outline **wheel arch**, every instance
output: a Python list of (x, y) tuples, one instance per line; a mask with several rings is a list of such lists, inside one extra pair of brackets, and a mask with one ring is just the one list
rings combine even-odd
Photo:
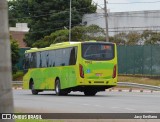
[(33, 83), (34, 83), (33, 78), (30, 78), (29, 84), (29, 88), (30, 90)]
[(58, 76), (56, 77), (54, 83), (55, 81), (55, 84), (58, 79), (60, 83), (60, 78)]

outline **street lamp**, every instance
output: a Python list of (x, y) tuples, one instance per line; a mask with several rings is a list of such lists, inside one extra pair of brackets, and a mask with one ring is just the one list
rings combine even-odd
[(71, 0), (70, 1), (70, 14), (69, 27), (69, 43), (71, 40)]

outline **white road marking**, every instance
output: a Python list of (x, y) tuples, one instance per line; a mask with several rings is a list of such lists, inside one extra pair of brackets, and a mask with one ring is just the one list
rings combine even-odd
[(105, 106), (99, 105), (93, 105), (96, 107), (103, 107)]
[(144, 111), (144, 113), (156, 113), (156, 111)]
[(110, 107), (113, 109), (119, 109), (121, 107)]
[(125, 109), (130, 111), (134, 111), (136, 109), (129, 108), (125, 108)]

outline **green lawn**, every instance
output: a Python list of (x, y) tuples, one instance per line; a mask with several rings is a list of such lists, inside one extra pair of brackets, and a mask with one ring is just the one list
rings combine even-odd
[(118, 81), (121, 82), (130, 82), (144, 84), (151, 85), (160, 86), (160, 78), (153, 78), (145, 77), (131, 76), (118, 76)]

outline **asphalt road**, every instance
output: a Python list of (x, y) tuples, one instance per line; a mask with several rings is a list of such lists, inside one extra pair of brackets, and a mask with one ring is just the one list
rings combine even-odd
[(88, 97), (83, 95), (83, 93), (79, 92), (72, 92), (67, 96), (56, 96), (54, 91), (41, 92), (39, 95), (32, 95), (30, 91), (28, 90), (13, 90), (14, 101), (14, 105), (17, 112), (22, 110), (25, 112), (32, 112), (45, 113), (43, 112), (54, 113), (160, 113), (160, 93), (147, 93), (127, 92), (113, 92), (115, 91), (109, 92), (98, 92), (96, 96)]

